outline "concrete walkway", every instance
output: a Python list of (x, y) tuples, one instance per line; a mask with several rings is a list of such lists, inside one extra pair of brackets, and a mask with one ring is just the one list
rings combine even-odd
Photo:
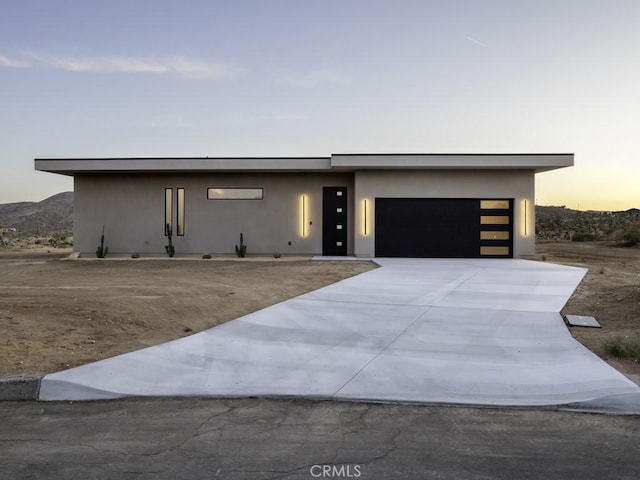
[(378, 401), (513, 406), (553, 406), (571, 404), (583, 409), (597, 408), (599, 403), (617, 406), (621, 398), (626, 413), (640, 407), (640, 388), (571, 338), (559, 312), (587, 271), (583, 269), (523, 260), (376, 259), (382, 267), (194, 335), (160, 345), (46, 376), (41, 383), (40, 400), (78, 400), (116, 398), (126, 396), (211, 396), (218, 397), (283, 396)]

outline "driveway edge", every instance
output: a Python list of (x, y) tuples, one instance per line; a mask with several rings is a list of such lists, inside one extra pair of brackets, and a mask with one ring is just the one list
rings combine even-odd
[(41, 381), (44, 376), (32, 375), (12, 375), (0, 377), (0, 401), (17, 401), (38, 400)]

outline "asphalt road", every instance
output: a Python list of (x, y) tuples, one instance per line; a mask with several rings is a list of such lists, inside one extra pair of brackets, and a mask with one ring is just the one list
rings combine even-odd
[(396, 479), (607, 479), (637, 479), (640, 474), (640, 416), (612, 416), (544, 410), (492, 409), (351, 403), (324, 401), (252, 399), (223, 400), (207, 399), (131, 399), (123, 400), (77, 403), (0, 402), (0, 479), (302, 479), (325, 478)]

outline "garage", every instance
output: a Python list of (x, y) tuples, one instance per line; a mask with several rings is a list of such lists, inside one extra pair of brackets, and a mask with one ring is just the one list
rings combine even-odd
[(375, 257), (467, 258), (513, 258), (513, 199), (421, 198), (375, 198)]

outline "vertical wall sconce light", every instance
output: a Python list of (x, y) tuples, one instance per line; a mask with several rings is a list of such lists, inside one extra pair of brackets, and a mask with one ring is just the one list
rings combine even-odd
[(528, 203), (526, 199), (525, 199), (523, 203), (524, 207), (524, 236), (526, 237), (528, 234), (528, 220), (527, 216), (528, 212)]
[(361, 225), (361, 234), (364, 236), (368, 236), (370, 232), (371, 228), (370, 229), (371, 224), (369, 216), (370, 204), (368, 199), (362, 199), (361, 204), (361, 212), (362, 216)]
[(300, 212), (301, 224), (301, 236), (306, 239), (307, 235), (307, 200), (306, 195), (301, 195), (300, 206), (301, 214)]
[(367, 199), (364, 199), (363, 209), (364, 223), (363, 227), (364, 235), (365, 236), (369, 235), (368, 234), (368, 224), (367, 220), (368, 212), (368, 208)]

